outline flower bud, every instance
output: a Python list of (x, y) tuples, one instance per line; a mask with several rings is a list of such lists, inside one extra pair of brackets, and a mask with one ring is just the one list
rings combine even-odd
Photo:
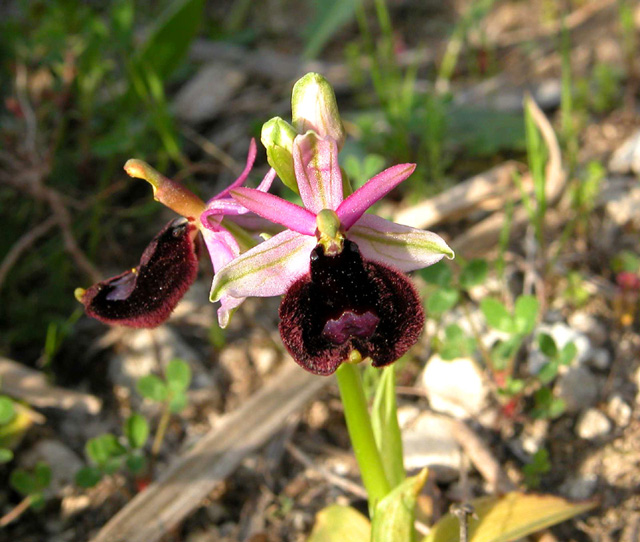
[(297, 134), (294, 128), (280, 117), (274, 117), (263, 125), (261, 136), (261, 141), (266, 149), (268, 163), (276, 172), (283, 183), (295, 192), (299, 193), (294, 170), (292, 151), (293, 141)]
[(308, 73), (295, 83), (292, 94), (292, 119), (293, 125), (297, 132), (303, 134), (311, 129), (323, 138), (330, 138), (336, 141), (339, 151), (345, 142), (345, 131), (338, 110), (335, 94), (332, 87), (324, 77), (316, 73)]

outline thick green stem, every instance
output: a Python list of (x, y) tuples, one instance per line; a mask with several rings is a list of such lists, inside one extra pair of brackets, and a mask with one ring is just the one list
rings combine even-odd
[(336, 372), (340, 392), (343, 404), (347, 427), (365, 488), (368, 494), (370, 511), (374, 510), (377, 503), (388, 494), (391, 488), (385, 474), (384, 467), (374, 437), (367, 403), (358, 370), (353, 364), (343, 363)]

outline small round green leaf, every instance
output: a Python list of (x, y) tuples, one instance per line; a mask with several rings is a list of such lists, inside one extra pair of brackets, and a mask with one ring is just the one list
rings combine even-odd
[(108, 433), (89, 440), (85, 447), (86, 452), (89, 458), (99, 466), (103, 466), (108, 462), (111, 457), (116, 457), (126, 453), (126, 449), (121, 445), (113, 434)]
[(149, 426), (147, 421), (140, 413), (134, 413), (125, 421), (125, 432), (130, 448), (142, 448), (146, 442), (149, 434)]
[(173, 391), (186, 391), (190, 384), (192, 375), (190, 365), (181, 359), (173, 359), (168, 364), (166, 368), (165, 374), (168, 386)]
[(427, 314), (430, 316), (436, 317), (441, 315), (455, 306), (459, 298), (459, 294), (458, 290), (451, 288), (440, 288), (432, 293), (427, 300), (426, 306)]
[(43, 462), (38, 462), (34, 468), (34, 479), (38, 490), (42, 490), (46, 488), (50, 485), (51, 479), (51, 467), (47, 463)]
[(539, 306), (538, 300), (533, 296), (528, 295), (524, 296), (520, 296), (516, 301), (515, 306), (515, 324), (517, 333), (528, 334), (532, 332), (535, 326), (538, 314)]
[(166, 384), (156, 375), (148, 375), (140, 378), (137, 382), (136, 388), (139, 394), (148, 399), (159, 402), (163, 402), (167, 399), (168, 393)]
[(42, 509), (44, 507), (45, 503), (44, 495), (40, 492), (30, 494), (30, 506), (32, 509), (37, 511)]
[(126, 461), (126, 465), (129, 471), (134, 474), (138, 474), (143, 471), (146, 467), (147, 463), (145, 456), (137, 451), (127, 456)]
[(0, 464), (6, 463), (11, 461), (12, 460), (14, 456), (13, 452), (9, 449), (5, 448), (0, 448)]
[(80, 469), (76, 474), (75, 479), (76, 483), (79, 487), (86, 488), (90, 488), (95, 486), (102, 478), (102, 473), (100, 469), (96, 467), (92, 466), (87, 466)]
[(419, 276), (427, 283), (446, 287), (450, 286), (452, 279), (452, 272), (449, 266), (443, 262), (438, 262), (438, 263), (422, 269), (418, 271)]
[(187, 403), (187, 395), (183, 392), (176, 392), (171, 398), (169, 408), (172, 413), (178, 413), (182, 411), (186, 407)]
[(549, 335), (545, 333), (541, 333), (538, 337), (538, 344), (541, 352), (545, 355), (550, 358), (555, 358), (558, 352), (556, 344), (554, 339)]
[(10, 479), (10, 483), (11, 487), (24, 496), (26, 496), (36, 491), (36, 483), (33, 475), (22, 469), (16, 469), (11, 472)]
[(513, 317), (511, 315), (503, 304), (497, 300), (492, 298), (484, 298), (480, 304), (480, 308), (489, 326), (503, 332), (511, 334), (516, 331)]
[(10, 422), (15, 416), (15, 410), (13, 401), (9, 397), (5, 396), (0, 396), (0, 424), (6, 424)]
[(459, 283), (462, 288), (468, 289), (483, 283), (486, 279), (488, 274), (488, 264), (486, 260), (482, 259), (474, 259), (467, 264), (462, 271), (459, 278)]

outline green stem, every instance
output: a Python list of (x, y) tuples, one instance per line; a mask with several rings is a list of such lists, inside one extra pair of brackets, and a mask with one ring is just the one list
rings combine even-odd
[(353, 364), (343, 363), (336, 372), (337, 380), (344, 408), (346, 422), (352, 445), (364, 485), (368, 495), (370, 513), (374, 510), (377, 503), (388, 494), (391, 489), (385, 474), (384, 467), (374, 437), (367, 403), (358, 370)]
[(167, 429), (171, 414), (170, 409), (168, 401), (164, 406), (160, 421), (159, 422), (152, 447), (151, 455), (153, 459), (158, 455), (161, 446)]

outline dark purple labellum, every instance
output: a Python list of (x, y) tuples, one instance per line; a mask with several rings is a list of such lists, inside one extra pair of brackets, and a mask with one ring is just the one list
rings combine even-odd
[(196, 278), (198, 266), (197, 253), (192, 234), (195, 226), (184, 217), (172, 221), (154, 238), (144, 251), (138, 267), (106, 280), (92, 286), (82, 295), (81, 300), (88, 315), (108, 324), (116, 324), (139, 328), (150, 328), (158, 326), (167, 319), (179, 301)]
[(325, 255), (322, 246), (318, 244), (311, 254), (310, 273), (293, 284), (285, 295), (280, 307), (280, 332), (284, 344), (297, 363), (310, 372), (321, 375), (331, 375), (355, 348), (363, 358), (370, 357), (375, 368), (388, 365), (403, 355), (418, 339), (424, 325), (424, 313), (420, 298), (411, 282), (403, 273), (381, 264), (363, 259), (355, 243), (345, 239), (343, 252), (334, 256)]

